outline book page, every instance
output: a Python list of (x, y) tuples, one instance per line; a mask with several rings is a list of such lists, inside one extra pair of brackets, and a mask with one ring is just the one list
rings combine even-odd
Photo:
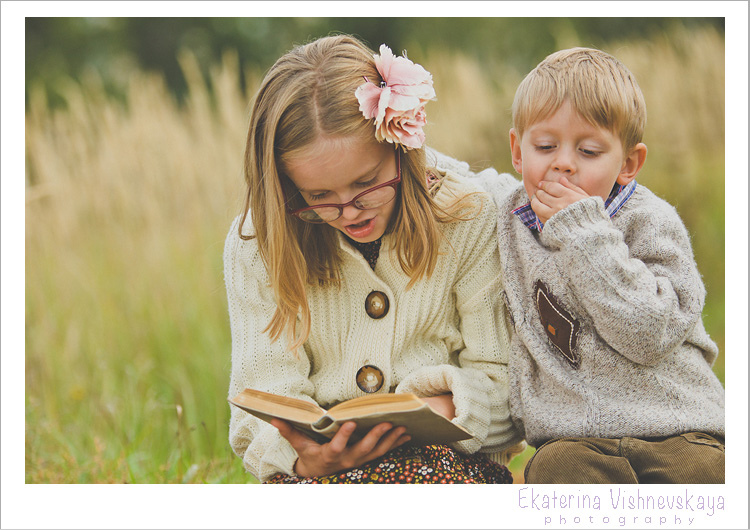
[(250, 389), (246, 389), (229, 401), (247, 412), (258, 412), (273, 417), (310, 424), (318, 420), (326, 411), (314, 403), (303, 400)]
[(332, 417), (339, 419), (359, 416), (374, 413), (396, 412), (419, 409), (427, 404), (413, 394), (378, 394), (370, 396), (364, 396), (343, 402), (331, 408), (327, 413)]

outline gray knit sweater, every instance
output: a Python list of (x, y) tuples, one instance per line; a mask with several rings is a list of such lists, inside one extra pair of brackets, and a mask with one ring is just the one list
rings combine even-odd
[(529, 229), (511, 211), (529, 201), (522, 186), (513, 177), (488, 170), (478, 176), (484, 188), (492, 192), (499, 209), (498, 235), (505, 292), (514, 330), (510, 360), (511, 386), (511, 412), (516, 425), (533, 447), (559, 437), (660, 437), (696, 430), (724, 436), (724, 389), (711, 368), (719, 350), (704, 329), (701, 319), (705, 290), (693, 256), (688, 233), (674, 208), (641, 185), (611, 220), (600, 197), (591, 197), (573, 204), (551, 217), (540, 234)]

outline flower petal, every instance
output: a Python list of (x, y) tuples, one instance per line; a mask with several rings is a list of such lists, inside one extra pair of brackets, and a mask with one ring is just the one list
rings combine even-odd
[(390, 87), (384, 87), (381, 91), (378, 104), (377, 114), (375, 117), (375, 121), (376, 125), (382, 122), (384, 118), (386, 111), (389, 107), (392, 93)]
[(426, 122), (426, 116), (424, 112), (424, 106), (405, 112), (396, 111), (390, 108), (386, 110), (383, 122), (376, 129), (376, 138), (381, 141), (384, 140), (390, 143), (400, 144), (407, 148), (418, 148), (422, 146), (425, 140), (425, 135), (422, 129)]
[(378, 106), (381, 96), (382, 89), (370, 82), (365, 82), (356, 89), (355, 94), (360, 104), (359, 109), (363, 114), (365, 118), (370, 119), (375, 117), (378, 113)]
[(392, 88), (390, 101), (388, 106), (392, 109), (399, 111), (407, 111), (412, 110), (422, 104), (422, 100), (418, 96), (404, 95)]
[(379, 50), (381, 55), (374, 55), (375, 62), (377, 70), (379, 71), (384, 81), (390, 77), (390, 73), (393, 63), (396, 58), (389, 47), (382, 43)]
[(389, 69), (388, 84), (393, 84), (416, 85), (424, 83), (432, 84), (432, 76), (420, 65), (414, 63), (410, 60), (404, 57), (396, 57)]
[(357, 88), (356, 95), (360, 103), (360, 109), (368, 120), (374, 118), (377, 140), (401, 145), (405, 149), (422, 147), (426, 138), (422, 129), (426, 123), (424, 104), (435, 98), (432, 77), (422, 66), (414, 63), (405, 57), (394, 56), (390, 48), (384, 44), (380, 46), (380, 54), (372, 55), (385, 86), (381, 87), (369, 82)]

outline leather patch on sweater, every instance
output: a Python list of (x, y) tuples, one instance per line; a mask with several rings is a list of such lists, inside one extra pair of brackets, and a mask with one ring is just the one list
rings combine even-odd
[(574, 368), (578, 368), (581, 360), (580, 356), (575, 350), (580, 325), (578, 320), (562, 307), (558, 301), (549, 291), (547, 287), (541, 280), (537, 280), (535, 287), (535, 300), (542, 324), (549, 340)]

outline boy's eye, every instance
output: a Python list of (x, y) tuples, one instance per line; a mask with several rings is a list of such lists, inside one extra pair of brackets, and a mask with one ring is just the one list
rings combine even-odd
[(550, 150), (554, 148), (554, 145), (546, 144), (542, 144), (544, 145), (538, 145), (537, 144), (536, 149), (542, 151), (546, 151)]
[(580, 148), (581, 152), (586, 156), (597, 156), (599, 153), (596, 151), (588, 149)]

